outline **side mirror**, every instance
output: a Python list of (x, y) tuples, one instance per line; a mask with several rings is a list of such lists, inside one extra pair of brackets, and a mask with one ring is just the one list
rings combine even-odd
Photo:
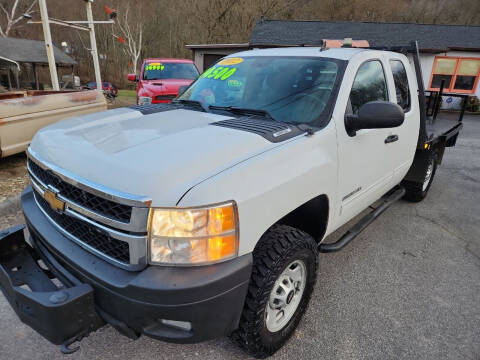
[(357, 130), (365, 129), (388, 128), (398, 127), (404, 123), (404, 111), (399, 105), (386, 101), (372, 101), (361, 106), (357, 115), (345, 115), (345, 126), (349, 136), (355, 136)]
[(127, 81), (138, 82), (139, 80), (136, 74), (128, 74), (127, 79), (129, 80)]
[(176, 96), (179, 96), (183, 94), (189, 87), (189, 85), (182, 85), (184, 86), (180, 86), (178, 91), (178, 95)]

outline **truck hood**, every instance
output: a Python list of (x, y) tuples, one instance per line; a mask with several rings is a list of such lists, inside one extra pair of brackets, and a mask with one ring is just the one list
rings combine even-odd
[(151, 198), (153, 206), (175, 206), (184, 193), (200, 182), (248, 158), (259, 154), (278, 145), (269, 142), (259, 135), (243, 131), (209, 125), (214, 122), (227, 119), (230, 117), (181, 109), (167, 111), (144, 115), (140, 111), (128, 108), (120, 108), (65, 120), (41, 129), (35, 136), (31, 144), (32, 154), (40, 160), (46, 161), (81, 179), (87, 180), (101, 186), (126, 193)]

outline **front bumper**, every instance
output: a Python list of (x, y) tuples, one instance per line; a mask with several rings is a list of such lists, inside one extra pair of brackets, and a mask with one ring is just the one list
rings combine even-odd
[[(97, 315), (94, 304), (93, 289), (87, 284), (81, 283), (70, 274), (63, 270), (61, 274), (56, 271), (62, 268), (58, 263), (54, 271), (55, 260), (50, 257), (43, 257), (25, 242), (23, 232), (24, 226), (17, 226), (0, 233), (0, 288), (8, 301), (21, 320), (41, 334), (52, 343), (59, 345), (78, 336), (83, 336), (95, 330), (104, 325), (103, 320)], [(38, 262), (40, 259), (51, 269), (47, 272), (41, 268)], [(56, 277), (65, 287), (61, 289), (51, 280)]]
[[(20, 245), (34, 257), (54, 259), (47, 264), (58, 279), (73, 277), (84, 290), (87, 306), (69, 301), (68, 305), (59, 305), (57, 311), (73, 311), (90, 314), (93, 305), (103, 319), (129, 337), (135, 337), (141, 334), (170, 342), (187, 343), (199, 342), (228, 334), (238, 326), (251, 272), (252, 260), (251, 254), (242, 256), (230, 261), (213, 265), (194, 267), (174, 267), (150, 266), (140, 272), (126, 271), (104, 261), (86, 251), (59, 233), (40, 210), (35, 202), (31, 189), (27, 189), (22, 195), (22, 205), (33, 249)], [(67, 340), (72, 333), (64, 330), (62, 324), (55, 324), (59, 330), (52, 336), (50, 332), (25, 320), (24, 311), (14, 307), (17, 298), (11, 294), (18, 290), (7, 263), (0, 262), (1, 270), (0, 286), (21, 319), (51, 341), (57, 343)], [(32, 287), (34, 317), (38, 311), (44, 313), (42, 322), (49, 322), (55, 315), (51, 308), (39, 310), (40, 296)], [(82, 318), (80, 322), (85, 325), (75, 331), (89, 331), (99, 327), (97, 322)], [(175, 322), (186, 322), (190, 327), (177, 327)], [(0, 237), (0, 244), (7, 242), (8, 237)], [(18, 232), (14, 236), (17, 242), (20, 241)]]

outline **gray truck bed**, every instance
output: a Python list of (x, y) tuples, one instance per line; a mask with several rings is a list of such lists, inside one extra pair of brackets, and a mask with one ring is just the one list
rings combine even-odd
[(440, 136), (446, 133), (454, 127), (459, 124), (458, 119), (458, 114), (439, 113), (437, 117), (434, 121), (431, 119), (427, 119), (426, 124), (427, 138), (435, 138)]

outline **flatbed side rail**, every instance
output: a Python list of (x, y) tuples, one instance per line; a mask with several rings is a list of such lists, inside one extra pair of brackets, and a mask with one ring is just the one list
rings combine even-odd
[(442, 100), (442, 96), (456, 97), (463, 99), (459, 116), (458, 122), (462, 122), (466, 108), (467, 103), (469, 95), (465, 94), (453, 93), (443, 93), (444, 84), (444, 80), (442, 80), (442, 84), (439, 91), (431, 90), (426, 90), (427, 97), (427, 101), (426, 110), (427, 117), (431, 117), (434, 121), (437, 118), (440, 108)]

